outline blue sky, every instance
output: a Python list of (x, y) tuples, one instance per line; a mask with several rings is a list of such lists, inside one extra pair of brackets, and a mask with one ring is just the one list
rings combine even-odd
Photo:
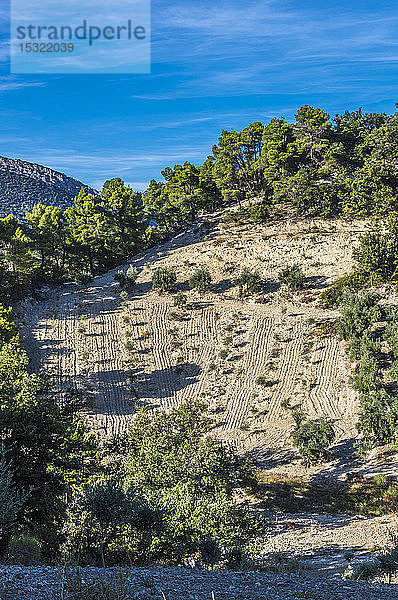
[(10, 75), (7, 43), (8, 11), (2, 0), (0, 15), (2, 25), (0, 47), (0, 155), (18, 158), (50, 166), (97, 188), (108, 178), (119, 176), (136, 189), (144, 189), (151, 178), (161, 178), (160, 172), (163, 167), (188, 160), (199, 165), (210, 152), (222, 128), (240, 129), (256, 119), (266, 122), (273, 116), (292, 118), (297, 108), (304, 104), (320, 106), (332, 114), (361, 106), (366, 110), (394, 112), (397, 99), (398, 49), (398, 6), (396, 2), (344, 1), (328, 2), (324, 0), (276, 1), (227, 0), (216, 3), (205, 0), (171, 2), (152, 0), (152, 71), (150, 75)]

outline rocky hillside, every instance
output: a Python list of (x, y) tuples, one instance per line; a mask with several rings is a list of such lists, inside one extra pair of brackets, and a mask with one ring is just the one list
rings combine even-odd
[[(218, 421), (217, 435), (242, 451), (249, 450), (264, 460), (278, 451), (289, 455), (290, 464), (292, 419), (286, 404), (300, 400), (309, 416), (327, 416), (336, 422), (337, 444), (347, 442), (356, 436), (357, 404), (356, 395), (350, 387), (351, 367), (342, 344), (336, 336), (318, 333), (315, 326), (323, 327), (336, 316), (335, 312), (319, 308), (318, 293), (352, 268), (351, 251), (365, 225), (361, 222), (286, 220), (264, 225), (224, 223), (222, 216), (209, 222), (210, 232), (205, 237), (198, 227), (135, 257), (131, 262), (140, 272), (137, 284), (127, 303), (121, 304), (119, 286), (113, 281), (116, 270), (96, 278), (86, 291), (70, 283), (51, 293), (47, 301), (25, 307), (26, 341), (31, 358), (57, 375), (55, 385), (61, 390), (76, 386), (91, 397), (93, 409), (88, 417), (93, 428), (106, 434), (116, 434), (124, 429), (138, 402), (151, 407), (171, 408), (188, 397), (200, 397), (207, 400)], [(174, 307), (173, 296), (152, 291), (150, 283), (153, 269), (160, 266), (175, 268), (178, 280), (176, 291), (186, 292), (188, 304), (184, 311)], [(233, 281), (242, 266), (257, 270), (265, 281), (264, 293), (258, 297), (240, 298)], [(296, 262), (303, 266), (306, 277), (305, 290), (291, 294), (278, 284), (278, 272), (284, 265)], [(197, 267), (206, 267), (212, 275), (212, 288), (204, 294), (188, 289), (188, 278)]]
[(83, 186), (82, 183), (64, 174), (43, 166), (20, 160), (0, 157), (0, 216), (4, 217), (11, 213), (21, 218), (38, 202), (45, 204), (53, 204), (63, 208), (68, 207)]

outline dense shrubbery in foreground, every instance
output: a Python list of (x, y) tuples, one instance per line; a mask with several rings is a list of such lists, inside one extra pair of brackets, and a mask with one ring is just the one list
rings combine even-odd
[(234, 490), (245, 483), (251, 472), (244, 459), (239, 459), (208, 436), (213, 423), (206, 417), (205, 406), (197, 402), (188, 402), (167, 414), (160, 412), (151, 415), (145, 410), (141, 410), (133, 421), (125, 438), (119, 441), (122, 459), (115, 461), (112, 471), (91, 485), (84, 486), (76, 492), (67, 511), (68, 517), (65, 529), (66, 539), (63, 551), (70, 559), (85, 563), (120, 564), (142, 563), (150, 560), (177, 565), (192, 555), (206, 564), (217, 562), (230, 563), (249, 538), (254, 522), (245, 509), (238, 508), (233, 499)]
[(20, 346), (18, 335), (10, 326), (9, 313), (1, 308), (2, 313), (7, 312), (7, 318), (0, 321), (0, 402), (0, 440), (2, 445), (3, 463), (0, 473), (0, 511), (2, 518), (0, 525), (0, 554), (4, 555), (14, 522), (37, 538), (45, 556), (52, 555), (61, 540), (60, 534), (65, 510), (65, 495), (68, 488), (89, 478), (96, 461), (96, 453), (92, 439), (85, 433), (82, 421), (77, 412), (81, 404), (74, 398), (61, 407), (57, 404), (46, 377), (28, 373), (28, 358)]

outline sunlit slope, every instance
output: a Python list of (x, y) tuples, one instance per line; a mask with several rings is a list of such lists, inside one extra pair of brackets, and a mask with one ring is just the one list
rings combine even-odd
[[(365, 226), (360, 222), (305, 220), (285, 220), (266, 225), (224, 223), (215, 217), (205, 237), (198, 227), (136, 257), (131, 262), (141, 270), (136, 286), (127, 303), (121, 303), (119, 286), (113, 280), (115, 270), (95, 279), (86, 291), (74, 284), (67, 284), (41, 302), (27, 302), (25, 314), (26, 343), (33, 360), (53, 373), (55, 387), (62, 396), (70, 388), (80, 390), (89, 400), (88, 418), (93, 428), (107, 436), (121, 431), (138, 406), (169, 408), (190, 397), (199, 397), (209, 403), (217, 423), (215, 434), (242, 449), (256, 450), (259, 456), (267, 456), (268, 452), (291, 447), (290, 434), (293, 422), (288, 406), (300, 403), (310, 416), (325, 416), (334, 419), (338, 441), (354, 437), (357, 408), (356, 396), (349, 386), (350, 366), (341, 343), (327, 324), (337, 317), (335, 312), (318, 307), (318, 295), (328, 284), (352, 269), (352, 250)], [(174, 267), (178, 276), (177, 288), (188, 295), (188, 308), (181, 310), (175, 307), (172, 295), (153, 293), (150, 283), (152, 270), (160, 265)], [(241, 300), (233, 280), (243, 266), (258, 270), (264, 281), (264, 292)], [(298, 262), (306, 273), (306, 285), (304, 291), (291, 293), (278, 284), (279, 268)], [(197, 266), (209, 268), (213, 279), (211, 291), (201, 294), (188, 288), (188, 279)]]

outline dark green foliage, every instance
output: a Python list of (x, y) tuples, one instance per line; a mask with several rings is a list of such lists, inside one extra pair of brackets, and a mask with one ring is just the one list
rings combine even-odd
[(206, 539), (206, 538), (199, 542), (199, 550), (202, 561), (204, 565), (212, 567), (221, 559), (222, 553), (221, 548), (217, 540), (210, 538)]
[(131, 291), (134, 287), (139, 274), (137, 268), (132, 265), (130, 265), (127, 270), (125, 276), (125, 286), (128, 291)]
[(191, 289), (197, 289), (202, 292), (204, 292), (208, 290), (211, 284), (211, 275), (209, 271), (205, 268), (201, 268), (196, 270), (192, 275), (189, 280), (189, 285)]
[(304, 274), (301, 267), (297, 264), (293, 264), (284, 268), (280, 271), (278, 276), (280, 283), (286, 285), (290, 290), (296, 291), (304, 287)]
[(17, 490), (15, 484), (11, 467), (11, 465), (6, 462), (3, 452), (0, 458), (0, 538), (4, 538), (10, 533), (16, 522), (17, 516), (27, 499), (31, 490), (25, 491)]
[(269, 202), (264, 200), (262, 202), (254, 204), (249, 205), (246, 209), (246, 213), (249, 215), (250, 219), (256, 223), (264, 223), (268, 221), (270, 215), (269, 208)]
[(388, 315), (389, 319), (390, 319), (384, 331), (384, 339), (388, 344), (392, 353), (394, 358), (397, 359), (398, 357), (398, 314), (396, 310)]
[(384, 222), (377, 220), (373, 222), (368, 231), (361, 239), (359, 248), (353, 251), (353, 255), (361, 272), (367, 274), (370, 281), (374, 280), (382, 282), (389, 281), (395, 281), (395, 275), (397, 267), (398, 245), (398, 213), (391, 213)]
[[(73, 397), (60, 408), (50, 390), (49, 382), (44, 376), (28, 373), (28, 358), (20, 346), (18, 337), (12, 337), (10, 341), (0, 343), (0, 437), (3, 445), (5, 460), (9, 462), (12, 475), (5, 469), (3, 481), (4, 489), (12, 487), (19, 511), (15, 514), (19, 523), (33, 532), (42, 541), (45, 554), (55, 550), (60, 540), (60, 528), (64, 513), (64, 499), (66, 491), (71, 484), (85, 478), (96, 463), (96, 452), (92, 439), (86, 435), (81, 418), (76, 414), (81, 405)], [(0, 536), (0, 555), (4, 555), (9, 535), (7, 531)], [(10, 322), (6, 319), (0, 340), (8, 337)]]
[(325, 308), (334, 308), (341, 303), (343, 294), (346, 289), (353, 291), (362, 289), (371, 283), (368, 275), (358, 271), (356, 271), (351, 274), (344, 276), (340, 278), (320, 294), (320, 305)]
[(260, 275), (257, 271), (253, 271), (249, 268), (245, 267), (234, 281), (234, 285), (238, 286), (241, 297), (242, 296), (248, 295), (256, 293), (260, 291), (262, 286), (262, 280)]
[(38, 539), (29, 533), (18, 532), (18, 531), (12, 535), (7, 547), (7, 551), (6, 558), (8, 563), (30, 566), (36, 566), (43, 562), (42, 553), (42, 545)]
[(382, 387), (378, 387), (369, 391), (368, 393), (362, 393), (360, 397), (361, 405), (361, 410), (357, 426), (359, 432), (362, 433), (365, 439), (374, 444), (396, 443), (398, 440), (398, 398), (390, 396)]
[(250, 474), (246, 459), (236, 457), (224, 446), (209, 436), (213, 424), (206, 414), (206, 406), (198, 401), (189, 401), (168, 413), (158, 412), (153, 415), (142, 409), (133, 421), (127, 437), (126, 457), (124, 463), (126, 485), (131, 486), (148, 501), (151, 506), (156, 506), (163, 513), (163, 532), (159, 536), (153, 551), (169, 562), (179, 562), (183, 556), (196, 551), (211, 539), (225, 547), (233, 546), (239, 537), (244, 541), (247, 535), (250, 521), (245, 511), (238, 508), (233, 500), (234, 490), (242, 484)]
[(183, 225), (194, 220), (203, 209), (214, 210), (221, 201), (221, 194), (213, 178), (212, 171), (213, 159), (209, 158), (201, 167), (197, 167), (188, 162), (183, 165), (176, 165), (172, 168), (168, 167), (161, 171), (166, 183), (152, 180), (143, 197), (146, 213), (149, 219), (154, 218), (160, 230), (169, 232), (179, 228)]
[(343, 293), (340, 306), (340, 311), (341, 315), (338, 321), (337, 329), (340, 336), (345, 340), (355, 337), (360, 337), (364, 332), (381, 318), (381, 310), (378, 304), (379, 299), (378, 295), (370, 291), (358, 292), (353, 292), (347, 289)]
[(187, 296), (181, 292), (179, 292), (174, 296), (173, 300), (173, 304), (179, 308), (183, 308), (187, 303)]
[[(73, 400), (62, 408), (58, 407), (48, 388), (48, 382), (42, 377), (27, 373), (28, 359), (17, 343), (4, 344), (0, 349), (0, 434), (2, 438), (6, 457), (12, 461), (14, 480), (19, 489), (32, 490), (26, 502), (22, 517), (25, 522), (36, 530), (36, 535), (40, 535), (49, 544), (56, 544), (56, 540), (50, 538), (57, 535), (57, 524), (62, 517), (63, 507), (62, 494), (69, 482), (85, 477), (92, 466), (90, 456), (95, 457), (94, 447), (86, 436), (82, 423), (76, 414), (77, 406)], [(41, 530), (36, 528), (45, 525)]]
[(76, 491), (67, 511), (68, 517), (65, 529), (67, 541), (63, 551), (68, 553), (68, 559), (82, 563), (95, 563), (105, 567), (107, 563), (120, 560), (124, 561), (136, 559), (134, 552), (146, 550), (150, 540), (150, 532), (154, 529), (158, 519), (157, 514), (149, 508), (144, 500), (136, 496), (132, 488), (125, 488), (116, 479), (103, 479)]
[(125, 274), (123, 270), (118, 270), (116, 274), (114, 276), (114, 280), (122, 287), (123, 287), (125, 280)]
[(118, 270), (114, 277), (115, 281), (119, 282), (120, 287), (128, 292), (130, 292), (134, 289), (139, 273), (135, 266), (130, 265), (125, 273), (123, 270)]
[(177, 279), (175, 271), (171, 268), (163, 267), (158, 267), (154, 272), (152, 278), (152, 287), (160, 292), (170, 292), (174, 289)]
[[(360, 338), (353, 338), (351, 341), (351, 352), (359, 359), (355, 371), (353, 378), (353, 388), (365, 394), (378, 389), (381, 384), (381, 376), (378, 361), (376, 355), (379, 350), (379, 345), (371, 340), (367, 335), (364, 335)], [(355, 350), (353, 346), (354, 339), (360, 342), (355, 344)]]
[(300, 454), (306, 464), (311, 464), (323, 461), (328, 457), (328, 449), (334, 440), (335, 436), (334, 428), (330, 422), (324, 419), (308, 420), (303, 419), (299, 421), (292, 436), (294, 445), (298, 448)]
[(239, 201), (247, 195), (252, 196), (264, 189), (263, 169), (261, 163), (261, 157), (263, 146), (263, 138), (264, 126), (259, 122), (253, 122), (241, 132), (223, 130), (217, 145), (213, 145), (213, 175), (215, 182), (222, 193), (223, 198), (228, 201)]
[(12, 308), (7, 308), (0, 304), (0, 347), (3, 343), (7, 343), (17, 336), (18, 332), (18, 328), (15, 323), (13, 319)]
[(76, 282), (86, 288), (88, 284), (89, 284), (93, 277), (92, 277), (91, 273), (84, 271), (81, 272), (76, 275)]
[(372, 331), (373, 325), (382, 318), (382, 311), (378, 303), (379, 297), (371, 291), (355, 292), (344, 290), (340, 308), (341, 316), (338, 322), (338, 329), (342, 338), (349, 340), (348, 351), (351, 357), (357, 361), (353, 378), (353, 387), (359, 391), (360, 410), (357, 428), (363, 437), (357, 443), (357, 449), (359, 453), (364, 453), (377, 444), (397, 443), (398, 439), (398, 398), (390, 392), (384, 381), (382, 367), (387, 368), (380, 357), (381, 351), (379, 338), (384, 339), (390, 347), (393, 360), (389, 372), (390, 376), (394, 379), (397, 371), (396, 364), (397, 313), (396, 309), (388, 309), (384, 311), (384, 315), (389, 321), (383, 332)]

